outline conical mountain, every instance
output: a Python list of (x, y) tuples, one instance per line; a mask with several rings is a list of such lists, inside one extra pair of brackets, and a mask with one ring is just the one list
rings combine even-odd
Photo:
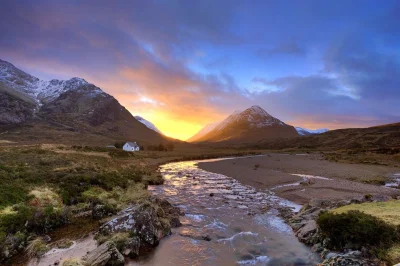
[(212, 142), (241, 143), (254, 143), (262, 140), (284, 138), (289, 138), (298, 136), (296, 129), (292, 126), (286, 124), (280, 120), (272, 116), (259, 106), (253, 106), (243, 111), (236, 111), (217, 125), (209, 132), (196, 140), (195, 142)]

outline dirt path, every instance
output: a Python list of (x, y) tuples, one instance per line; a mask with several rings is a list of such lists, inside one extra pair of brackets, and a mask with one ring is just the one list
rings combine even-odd
[[(250, 185), (261, 189), (270, 188), (280, 196), (300, 204), (303, 204), (314, 198), (323, 199), (342, 199), (369, 194), (390, 195), (400, 195), (400, 190), (391, 189), (380, 186), (359, 183), (365, 181), (381, 180), (386, 177), (388, 180), (393, 173), (400, 173), (400, 168), (376, 165), (349, 164), (329, 162), (325, 160), (318, 154), (307, 155), (269, 154), (264, 156), (235, 159), (215, 162), (199, 163), (199, 167), (207, 171), (223, 174), (234, 178), (245, 184)], [(303, 178), (291, 174), (301, 174), (319, 176), (331, 179), (333, 180), (316, 179), (310, 178), (310, 184), (299, 185)]]

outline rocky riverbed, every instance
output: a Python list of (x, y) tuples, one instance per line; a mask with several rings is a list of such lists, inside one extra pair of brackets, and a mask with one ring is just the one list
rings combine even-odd
[(299, 242), (288, 225), (278, 215), (278, 207), (285, 207), (298, 211), (301, 206), (276, 196), (270, 190), (257, 190), (250, 186), (244, 185), (232, 178), (222, 175), (208, 172), (197, 167), (197, 161), (166, 164), (161, 167), (161, 172), (166, 180), (163, 186), (152, 186), (148, 189), (158, 197), (167, 199), (173, 204), (185, 211), (186, 215), (181, 218), (182, 226), (172, 230), (172, 235), (162, 240), (154, 253), (143, 261), (132, 261), (127, 265), (289, 265), (316, 265), (319, 261), (319, 256), (305, 245)]

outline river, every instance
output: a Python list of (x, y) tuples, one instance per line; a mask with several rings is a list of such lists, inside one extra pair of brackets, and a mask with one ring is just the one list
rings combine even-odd
[[(268, 190), (258, 191), (251, 187), (243, 185), (234, 179), (226, 176), (205, 171), (197, 167), (198, 160), (165, 164), (160, 169), (165, 181), (164, 185), (158, 186), (150, 186), (149, 189), (153, 194), (166, 199), (184, 210), (186, 215), (181, 218), (182, 227), (174, 229), (172, 235), (162, 240), (151, 256), (139, 262), (131, 262), (127, 265), (172, 265), (177, 266), (224, 265), (316, 265), (319, 261), (319, 257), (306, 246), (298, 241), (291, 229), (278, 215), (276, 208), (280, 206), (289, 206), (298, 211), (301, 206), (275, 196), (273, 192)], [(223, 160), (222, 158), (207, 161)]]

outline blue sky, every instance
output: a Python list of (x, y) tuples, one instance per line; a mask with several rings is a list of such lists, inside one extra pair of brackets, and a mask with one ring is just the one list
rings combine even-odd
[(138, 114), (152, 121), (166, 134), (185, 139), (207, 123), (219, 121), (232, 112), (257, 104), (273, 115), (293, 125), (314, 128), (363, 127), (400, 121), (400, 18), (400, 1), (381, 1), (265, 1), (159, 1), (3, 1), (0, 13), (0, 58), (42, 79), (83, 77), (114, 96), (134, 114)]

